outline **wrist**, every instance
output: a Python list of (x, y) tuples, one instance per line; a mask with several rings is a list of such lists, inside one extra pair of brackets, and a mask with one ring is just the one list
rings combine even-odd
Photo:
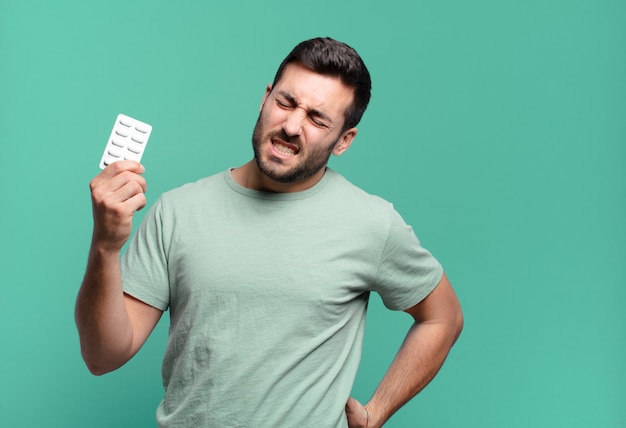
[(366, 428), (379, 428), (383, 426), (384, 421), (381, 421), (379, 416), (377, 415), (377, 411), (375, 407), (370, 403), (363, 405), (366, 412)]
[(122, 249), (128, 238), (126, 237), (113, 236), (95, 228), (93, 229), (91, 240), (91, 250), (99, 255), (106, 256), (120, 254)]
[(121, 249), (117, 245), (106, 242), (92, 242), (91, 249), (91, 255), (101, 260), (116, 259), (121, 255)]

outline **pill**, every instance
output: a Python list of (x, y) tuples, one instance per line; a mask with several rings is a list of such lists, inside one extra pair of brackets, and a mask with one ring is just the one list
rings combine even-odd
[(108, 150), (108, 155), (118, 158), (122, 156), (122, 151), (116, 148), (111, 146)]
[(128, 150), (131, 152), (136, 154), (140, 154), (142, 150), (142, 146), (141, 146), (137, 144), (131, 144), (128, 146)]
[(135, 127), (136, 130), (144, 134), (146, 134), (149, 130), (149, 128), (145, 126), (140, 124), (136, 124)]
[(141, 144), (145, 143), (145, 138), (144, 136), (135, 134), (136, 135), (131, 136), (131, 139), (135, 142)]
[(119, 147), (123, 147), (125, 146), (125, 142), (121, 139), (116, 138), (112, 138), (111, 140), (111, 144), (116, 146)]
[(103, 163), (105, 166), (109, 165), (114, 162), (120, 159), (109, 157), (110, 156), (105, 156), (104, 160), (103, 158)]
[(119, 123), (124, 126), (126, 127), (130, 127), (132, 126), (132, 122), (129, 118), (122, 116), (120, 116)]
[(126, 132), (118, 128), (118, 129), (115, 130), (115, 133), (120, 136), (124, 138), (128, 137), (129, 134)]

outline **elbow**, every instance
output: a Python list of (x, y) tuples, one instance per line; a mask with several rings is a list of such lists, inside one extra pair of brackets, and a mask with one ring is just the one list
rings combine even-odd
[(96, 364), (85, 362), (87, 367), (87, 368), (92, 375), (97, 376), (101, 376), (106, 374), (114, 370), (112, 370)]
[(456, 338), (458, 339), (464, 327), (464, 318), (461, 310), (460, 309), (456, 318)]
[(453, 339), (454, 337), (453, 344), (459, 338), (463, 330), (464, 326), (464, 317), (460, 305), (455, 312), (451, 325), (451, 329), (453, 334)]
[(116, 364), (110, 361), (106, 361), (101, 358), (91, 355), (87, 352), (83, 350), (81, 353), (82, 354), (82, 358), (87, 368), (92, 375), (97, 376), (101, 376), (114, 371), (123, 364)]

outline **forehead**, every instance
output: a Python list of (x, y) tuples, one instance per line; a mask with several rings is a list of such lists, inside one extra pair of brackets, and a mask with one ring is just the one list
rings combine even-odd
[(318, 110), (332, 116), (343, 116), (346, 110), (351, 104), (353, 100), (353, 89), (343, 83), (339, 77), (320, 74), (310, 69), (299, 63), (291, 63), (286, 66), (281, 77), (273, 89), (280, 93), (286, 93), (293, 97), (298, 104), (305, 108)]

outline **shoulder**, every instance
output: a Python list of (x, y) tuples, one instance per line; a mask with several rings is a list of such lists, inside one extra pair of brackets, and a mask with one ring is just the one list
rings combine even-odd
[(351, 182), (341, 174), (330, 169), (326, 172), (329, 174), (329, 189), (328, 193), (339, 203), (340, 202), (345, 206), (346, 204), (357, 209), (363, 210), (363, 213), (369, 213), (373, 215), (389, 215), (396, 210), (393, 207), (392, 203), (379, 196), (369, 193)]
[(196, 202), (200, 202), (204, 197), (208, 197), (224, 191), (227, 186), (225, 186), (224, 171), (213, 175), (202, 178), (194, 182), (184, 184), (178, 187), (163, 193), (160, 198), (162, 203), (167, 204), (174, 204), (176, 205)]

